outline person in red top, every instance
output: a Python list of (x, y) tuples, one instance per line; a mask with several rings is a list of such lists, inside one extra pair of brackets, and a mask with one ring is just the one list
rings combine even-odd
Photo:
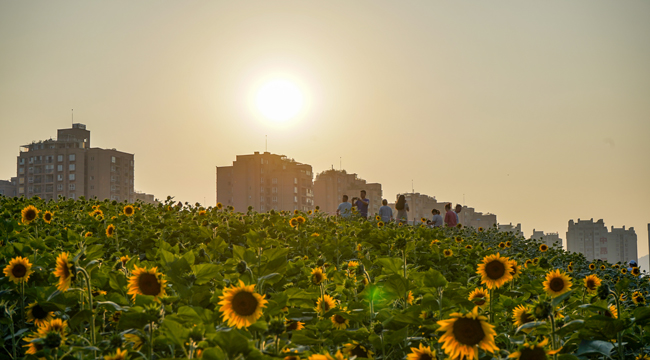
[(455, 212), (451, 210), (451, 203), (447, 203), (445, 206), (446, 214), (444, 220), (446, 226), (451, 227), (455, 227), (457, 224), (457, 217)]

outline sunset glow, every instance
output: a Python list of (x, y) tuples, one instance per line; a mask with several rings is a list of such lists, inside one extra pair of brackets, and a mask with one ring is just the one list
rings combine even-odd
[(301, 90), (293, 82), (282, 79), (277, 79), (268, 82), (261, 86), (256, 95), (255, 103), (258, 111), (267, 119), (277, 122), (283, 122), (292, 119), (302, 110), (304, 103), (304, 96)]

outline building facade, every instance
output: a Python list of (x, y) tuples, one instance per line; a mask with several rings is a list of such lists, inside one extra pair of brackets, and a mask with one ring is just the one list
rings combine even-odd
[(12, 177), (10, 181), (4, 180), (0, 180), (0, 196), (12, 197), (17, 196), (17, 181), (18, 181), (16, 177)]
[(637, 237), (633, 227), (628, 229), (611, 227), (611, 232), (607, 229), (602, 218), (594, 223), (593, 219), (587, 220), (578, 219), (576, 222), (570, 220), (568, 226), (568, 230), (566, 234), (567, 248), (568, 251), (582, 253), (589, 260), (599, 259), (612, 263), (623, 262), (627, 262), (631, 260), (638, 261), (637, 246)]
[(232, 166), (216, 167), (216, 184), (217, 202), (227, 206), (233, 206), (235, 211), (246, 212), (249, 205), (257, 212), (266, 212), (272, 209), (277, 210), (295, 210), (308, 211), (314, 209), (313, 177), (311, 165), (300, 163), (283, 155), (272, 154), (268, 152), (261, 153), (256, 152), (251, 155), (238, 155)]
[(537, 240), (545, 244), (551, 248), (554, 244), (561, 249), (563, 246), (562, 240), (559, 236), (559, 233), (544, 233), (544, 231), (538, 231), (533, 228), (533, 232), (531, 236), (531, 239)]
[(516, 226), (511, 223), (508, 224), (498, 224), (498, 228), (499, 232), (509, 232), (515, 235), (516, 236), (524, 236), (524, 234), (521, 228), (521, 224), (519, 222)]
[(332, 169), (321, 172), (317, 175), (314, 184), (314, 204), (320, 207), (320, 211), (332, 215), (336, 214), (337, 207), (342, 201), (343, 195), (348, 195), (350, 202), (353, 197), (360, 197), (360, 190), (366, 190), (366, 197), (369, 201), (368, 215), (371, 216), (378, 213), (379, 209), (382, 205), (382, 188), (380, 183), (369, 183), (365, 180), (360, 178), (355, 173), (348, 173), (344, 170), (336, 170)]
[(58, 129), (56, 141), (52, 139), (34, 142), (30, 144), (21, 146), (19, 155), (17, 159), (17, 195), (29, 197), (38, 196), (43, 199), (56, 199), (60, 196), (75, 199), (81, 197), (134, 202), (134, 155), (112, 149), (90, 148), (90, 133), (84, 124), (73, 124), (71, 129)]

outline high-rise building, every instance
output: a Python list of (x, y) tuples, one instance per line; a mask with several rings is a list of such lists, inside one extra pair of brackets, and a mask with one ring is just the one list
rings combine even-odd
[[(443, 220), (446, 214), (445, 207), (449, 202), (438, 202), (436, 198), (425, 194), (415, 193), (405, 193), (396, 195), (396, 201), (400, 195), (404, 195), (409, 208), (408, 217), (410, 223), (418, 223), (423, 218), (431, 220), (433, 215), (431, 210), (435, 209), (439, 210)], [(478, 212), (473, 207), (463, 206), (461, 211), (458, 215), (459, 222), (464, 226), (477, 228), (482, 227), (486, 229), (493, 226), (497, 223), (497, 218), (495, 214)], [(395, 203), (388, 204), (393, 209), (394, 215), (396, 212), (395, 207)], [(452, 210), (455, 210), (455, 206), (452, 202)]]
[(498, 224), (498, 231), (501, 232), (508, 232), (513, 234), (516, 236), (524, 236), (524, 234), (522, 230), (521, 229), (521, 225), (519, 222), (516, 226), (511, 223), (507, 224)]
[(324, 171), (318, 174), (314, 182), (314, 204), (320, 207), (320, 211), (334, 216), (339, 205), (342, 201), (343, 195), (348, 195), (350, 203), (353, 197), (360, 197), (360, 190), (366, 190), (366, 197), (369, 201), (368, 215), (371, 216), (378, 213), (379, 209), (382, 205), (382, 188), (380, 183), (369, 183), (365, 180), (360, 178), (355, 173), (348, 173), (344, 170), (335, 170), (334, 169)]
[(556, 244), (560, 249), (563, 245), (561, 237), (559, 239), (559, 233), (544, 233), (544, 231), (538, 231), (533, 228), (533, 233), (530, 239), (538, 240), (550, 247)]
[(17, 177), (12, 177), (10, 181), (4, 180), (0, 180), (0, 196), (13, 197), (17, 195)]
[(283, 155), (278, 155), (267, 152), (262, 153), (256, 152), (251, 155), (238, 155), (232, 166), (216, 167), (216, 182), (217, 202), (227, 206), (234, 206), (235, 211), (245, 212), (250, 205), (255, 211), (264, 212), (271, 210), (297, 210), (308, 211), (314, 209), (313, 178), (311, 165), (300, 163)]
[(134, 202), (134, 155), (112, 149), (90, 148), (90, 133), (84, 124), (73, 124), (71, 129), (58, 129), (56, 141), (52, 139), (34, 142), (21, 146), (19, 155), (17, 159), (17, 196), (23, 195), (27, 197), (38, 196), (43, 199), (56, 199), (60, 196), (76, 199), (83, 195), (87, 198), (107, 199)]
[(637, 252), (637, 238), (633, 227), (626, 230), (625, 227), (619, 228), (611, 227), (611, 232), (609, 232), (602, 219), (594, 222), (593, 219), (587, 220), (578, 219), (577, 223), (570, 219), (568, 226), (568, 230), (566, 234), (567, 244), (567, 251), (582, 253), (589, 260), (599, 259), (607, 261), (611, 263), (616, 263), (620, 261), (625, 262), (632, 260), (638, 261)]

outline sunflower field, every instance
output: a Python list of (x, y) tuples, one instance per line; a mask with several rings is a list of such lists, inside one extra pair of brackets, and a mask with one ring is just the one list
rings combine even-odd
[(0, 359), (111, 360), (136, 359), (283, 359), (287, 360), (394, 359), (422, 360), (439, 359), (650, 359), (650, 308), (646, 305), (650, 283), (637, 268), (627, 269), (626, 265), (587, 261), (584, 256), (488, 228), (434, 228), (381, 222), (377, 219), (345, 220), (317, 212), (237, 212), (231, 208), (175, 203), (171, 197), (159, 205), (82, 200), (50, 200), (0, 197), (0, 268), (0, 330), (3, 339)]

